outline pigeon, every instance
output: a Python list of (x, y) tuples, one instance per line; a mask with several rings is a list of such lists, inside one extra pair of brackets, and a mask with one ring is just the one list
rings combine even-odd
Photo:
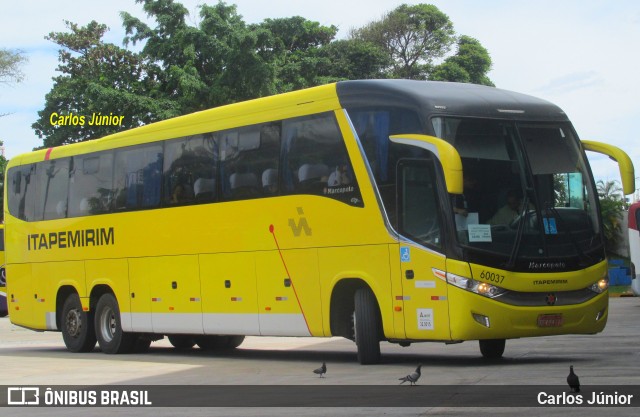
[(327, 363), (323, 362), (321, 367), (318, 368), (313, 370), (314, 373), (319, 375), (320, 378), (324, 377), (323, 376), (326, 372), (327, 371), (326, 364)]
[(410, 382), (410, 385), (415, 385), (421, 375), (421, 366), (423, 365), (419, 364), (415, 371), (410, 374), (409, 374), (404, 377), (398, 379), (402, 381), (400, 384), (402, 384), (405, 382)]
[(568, 376), (567, 377), (567, 382), (570, 388), (571, 388), (571, 392), (576, 392), (574, 393), (580, 392), (580, 384), (578, 376), (574, 373), (573, 368), (573, 366), (570, 366), (570, 372)]

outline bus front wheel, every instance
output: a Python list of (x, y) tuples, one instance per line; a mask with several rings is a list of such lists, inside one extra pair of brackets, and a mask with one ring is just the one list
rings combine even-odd
[(95, 327), (98, 343), (101, 349), (104, 353), (111, 354), (130, 353), (134, 349), (139, 336), (134, 333), (127, 333), (122, 330), (119, 307), (116, 299), (111, 293), (106, 293), (101, 296), (97, 304), (95, 312)]
[(78, 294), (74, 293), (68, 296), (63, 304), (61, 324), (61, 330), (64, 342), (68, 350), (72, 352), (89, 352), (95, 347), (96, 341), (96, 335), (94, 329), (93, 318), (90, 313), (83, 310)]
[(489, 359), (497, 359), (501, 358), (504, 352), (506, 343), (505, 339), (488, 339), (486, 340), (479, 340), (479, 344), (481, 353), (484, 358)]
[(358, 359), (361, 364), (375, 364), (380, 362), (380, 334), (381, 322), (378, 307), (375, 296), (371, 289), (367, 288), (360, 288), (355, 293), (355, 308), (354, 321), (355, 339)]

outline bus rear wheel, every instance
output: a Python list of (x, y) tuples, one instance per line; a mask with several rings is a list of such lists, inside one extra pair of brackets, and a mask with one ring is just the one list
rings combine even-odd
[(190, 349), (195, 346), (195, 341), (192, 337), (188, 336), (176, 335), (169, 335), (168, 339), (172, 346), (177, 349)]
[(360, 288), (355, 293), (355, 308), (354, 321), (355, 339), (358, 359), (361, 364), (376, 364), (380, 362), (380, 332), (381, 324), (379, 311), (375, 296), (371, 289), (367, 288)]
[(221, 350), (234, 349), (238, 347), (244, 340), (245, 336), (233, 335), (227, 336), (203, 336), (198, 338), (196, 342), (201, 349), (206, 350)]
[(68, 350), (72, 352), (89, 352), (95, 347), (96, 341), (93, 318), (91, 313), (83, 311), (79, 296), (75, 293), (68, 295), (63, 305), (61, 324), (61, 330), (64, 342)]
[(133, 351), (139, 336), (134, 333), (127, 333), (122, 330), (119, 307), (116, 299), (112, 294), (108, 293), (101, 296), (97, 304), (95, 314), (95, 327), (97, 339), (100, 347), (103, 352), (109, 354), (114, 354), (129, 353)]
[(484, 358), (489, 359), (497, 359), (501, 358), (504, 352), (506, 343), (506, 339), (488, 339), (486, 340), (479, 340), (479, 344), (481, 353)]

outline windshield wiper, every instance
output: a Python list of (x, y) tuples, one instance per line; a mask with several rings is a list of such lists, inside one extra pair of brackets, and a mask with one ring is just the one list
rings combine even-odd
[(520, 220), (518, 223), (518, 228), (516, 233), (514, 245), (507, 263), (507, 269), (511, 269), (515, 264), (515, 260), (519, 252), (522, 237), (528, 214), (528, 209), (529, 200), (528, 193), (525, 193), (522, 204), (522, 212), (520, 216)]

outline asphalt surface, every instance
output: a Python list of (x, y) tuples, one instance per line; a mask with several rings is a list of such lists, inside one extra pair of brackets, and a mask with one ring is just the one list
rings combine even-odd
[[(310, 387), (327, 396), (320, 406), (309, 407), (303, 406), (278, 408), (246, 407), (159, 407), (102, 408), (98, 407), (54, 408), (53, 415), (101, 416), (118, 410), (132, 416), (199, 415), (249, 416), (282, 415), (310, 416), (321, 415), (387, 416), (460, 415), (639, 415), (640, 395), (635, 395), (631, 407), (582, 407), (560, 408), (547, 405), (519, 407), (481, 407), (485, 402), (460, 402), (461, 407), (449, 403), (415, 407), (394, 403), (387, 407), (365, 406), (367, 393), (381, 393), (387, 385), (390, 394), (398, 391), (399, 378), (411, 373), (421, 363), (422, 374), (417, 387), (399, 386), (416, 395), (427, 395), (441, 389), (452, 391), (479, 388), (478, 394), (499, 397), (530, 386), (535, 391), (565, 387), (569, 365), (573, 365), (582, 385), (593, 390), (615, 387), (623, 395), (627, 386), (632, 394), (640, 384), (640, 298), (611, 298), (609, 322), (604, 332), (596, 335), (574, 335), (508, 340), (503, 360), (488, 362), (481, 357), (477, 342), (448, 345), (436, 343), (421, 343), (405, 348), (387, 343), (382, 344), (383, 364), (363, 367), (357, 363), (355, 344), (343, 339), (247, 337), (239, 349), (224, 353), (205, 352), (197, 348), (185, 351), (173, 349), (166, 339), (152, 344), (150, 350), (144, 354), (114, 355), (102, 354), (97, 346), (92, 353), (74, 354), (66, 351), (60, 334), (51, 332), (40, 333), (16, 327), (6, 318), (0, 319), (0, 385), (9, 387), (74, 385), (89, 389), (96, 386), (138, 386), (157, 385), (176, 386), (177, 395), (183, 395), (185, 386), (199, 386), (222, 385), (237, 386), (239, 390), (233, 394), (239, 397), (257, 392), (255, 388), (282, 387), (282, 397), (300, 401)], [(0, 407), (1, 415), (52, 415), (52, 408)], [(339, 400), (333, 405), (331, 398), (346, 394), (358, 395), (358, 407), (345, 407)], [(321, 379), (312, 371), (327, 362), (327, 375)], [(361, 387), (374, 385), (368, 392)]]

